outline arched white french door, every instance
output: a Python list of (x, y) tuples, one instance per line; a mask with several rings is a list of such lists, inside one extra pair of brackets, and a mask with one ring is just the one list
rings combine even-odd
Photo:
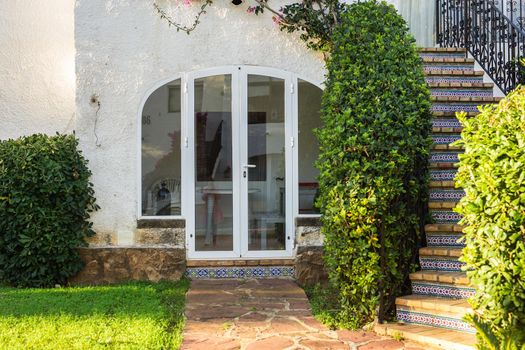
[(294, 84), (291, 73), (266, 68), (245, 66), (234, 66), (201, 71), (187, 74), (185, 82), (186, 116), (182, 126), (185, 130), (182, 171), (186, 174), (182, 191), (186, 198), (183, 204), (185, 213), (188, 245), (188, 257), (197, 259), (216, 258), (255, 258), (286, 257), (292, 255), (294, 235), (292, 190), (294, 177), (292, 162), (294, 143), (294, 111), (293, 104)]

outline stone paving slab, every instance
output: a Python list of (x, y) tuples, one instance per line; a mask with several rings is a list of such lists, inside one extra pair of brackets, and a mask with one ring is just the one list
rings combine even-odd
[(372, 332), (365, 331), (331, 330), (320, 323), (312, 316), (308, 300), (303, 290), (292, 279), (257, 279), (239, 280), (230, 279), (226, 280), (193, 280), (186, 296), (186, 312), (187, 321), (184, 332), (183, 350), (316, 350), (337, 350), (341, 349), (362, 350), (382, 349), (387, 350), (423, 350), (417, 344), (398, 341), (388, 337), (381, 337)]

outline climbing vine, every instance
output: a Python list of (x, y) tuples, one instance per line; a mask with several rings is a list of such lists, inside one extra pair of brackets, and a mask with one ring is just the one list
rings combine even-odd
[[(272, 20), (279, 26), (280, 30), (290, 33), (296, 32), (300, 33), (300, 37), (310, 49), (326, 52), (330, 50), (331, 42), (330, 38), (340, 19), (347, 6), (338, 0), (304, 0), (294, 3), (286, 5), (277, 9), (270, 5), (269, 0), (254, 0), (254, 6), (249, 6), (246, 14), (262, 15), (266, 10), (272, 14)], [(208, 8), (213, 4), (213, 0), (203, 0), (201, 5), (190, 24), (186, 25), (178, 22), (169, 14), (167, 10), (156, 2), (152, 3), (154, 7), (161, 19), (165, 20), (170, 27), (174, 27), (178, 31), (189, 33), (195, 30), (201, 21), (201, 17), (206, 13)], [(187, 6), (191, 5), (192, 0), (182, 0), (182, 4)], [(233, 0), (238, 2), (233, 2), (240, 5), (240, 0)]]

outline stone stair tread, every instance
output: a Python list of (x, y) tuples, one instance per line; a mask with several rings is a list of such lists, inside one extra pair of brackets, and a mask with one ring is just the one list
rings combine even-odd
[(466, 314), (472, 312), (472, 308), (466, 299), (461, 299), (445, 298), (423, 295), (418, 295), (412, 294), (396, 298), (396, 306), (406, 310), (423, 313), (436, 314), (453, 317), (457, 315), (461, 317)]
[(462, 127), (453, 128), (455, 127), (434, 127), (433, 126), (432, 131), (434, 134), (441, 133), (445, 134), (450, 133), (460, 133), (464, 130), (463, 129)]
[(456, 258), (461, 256), (462, 252), (462, 248), (444, 247), (423, 247), (419, 249), (419, 252), (420, 256), (424, 256), (447, 257), (452, 257)]
[(452, 232), (461, 233), (464, 227), (463, 225), (453, 224), (428, 224), (426, 225), (425, 226), (425, 231), (428, 232)]
[(455, 186), (455, 181), (430, 181), (429, 186), (430, 188), (449, 189), (457, 189)]
[(443, 150), (450, 150), (459, 151), (464, 150), (464, 147), (462, 146), (455, 146), (448, 144), (435, 144), (432, 146), (432, 150), (438, 151)]
[(491, 89), (494, 87), (494, 83), (477, 82), (430, 82), (426, 84), (432, 89), (447, 88), (447, 89), (474, 88)]
[(430, 70), (425, 72), (426, 77), (427, 76), (457, 76), (470, 77), (474, 76), (476, 77), (480, 77), (484, 75), (484, 71), (461, 70)]
[(434, 102), (467, 102), (490, 103), (496, 103), (502, 100), (504, 98), (502, 97), (493, 97), (495, 96), (488, 97), (456, 96), (431, 96), (431, 100)]
[(410, 274), (410, 281), (420, 281), (438, 283), (454, 284), (457, 285), (470, 286), (470, 282), (465, 272), (459, 271), (450, 271), (428, 270), (421, 270)]
[(461, 52), (462, 53), (466, 53), (466, 49), (464, 48), (453, 48), (449, 47), (445, 48), (441, 47), (421, 47), (423, 48), (418, 48), (418, 52), (440, 52), (453, 53), (457, 53)]
[(422, 57), (423, 63), (463, 63), (472, 64), (476, 61), (472, 58), (460, 57), (449, 57), (444, 56), (440, 57)]
[[(435, 111), (431, 113), (433, 113), (434, 117), (451, 117), (455, 118), (457, 113), (455, 110), (454, 112), (448, 111)], [(467, 117), (474, 117), (478, 115), (480, 113), (477, 111), (475, 112), (465, 112)]]
[(455, 208), (458, 204), (460, 202), (456, 201), (429, 201), (428, 205), (429, 209), (451, 209)]
[(430, 163), (429, 167), (433, 169), (457, 169), (458, 167), (458, 163), (452, 162), (442, 162), (438, 163)]
[(405, 339), (414, 341), (428, 346), (435, 349), (440, 349), (471, 350), (475, 349), (476, 339), (476, 335), (452, 330), (434, 327), (411, 324), (393, 323), (389, 323), (385, 324), (375, 324), (375, 330), (379, 335), (400, 336)]

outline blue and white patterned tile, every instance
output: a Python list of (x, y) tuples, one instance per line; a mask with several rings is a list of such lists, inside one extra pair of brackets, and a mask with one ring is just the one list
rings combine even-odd
[(449, 259), (433, 257), (424, 257), (420, 256), (420, 264), (422, 270), (427, 270), (450, 271), (462, 271), (462, 267), (465, 266), (465, 263), (457, 260), (458, 259)]
[(490, 90), (462, 90), (452, 89), (448, 90), (436, 89), (431, 89), (431, 96), (442, 97), (492, 97), (494, 93)]
[(430, 177), (431, 181), (453, 181), (457, 172), (456, 168), (451, 170), (430, 170)]
[(458, 319), (437, 315), (415, 312), (398, 308), (396, 314), (399, 321), (406, 323), (417, 324), (437, 327), (461, 331), (471, 333), (475, 333), (475, 330), (465, 321)]
[(412, 282), (412, 293), (418, 295), (424, 295), (437, 297), (450, 298), (466, 299), (472, 297), (475, 293), (475, 289), (464, 286), (460, 286), (447, 284), (440, 284), (421, 282)]
[(430, 191), (430, 201), (445, 201), (449, 202), (450, 201), (459, 201), (465, 194), (464, 190), (460, 189), (448, 190), (435, 190), (435, 189)]
[(460, 122), (457, 118), (434, 118), (432, 121), (432, 126), (435, 128), (458, 128), (462, 127), (461, 123)]
[(443, 103), (433, 103), (431, 109), (434, 112), (462, 112), (460, 111), (469, 112), (479, 112), (479, 111), (478, 107), (479, 103)]
[(456, 58), (466, 58), (465, 53), (457, 52), (420, 52), (419, 54), (421, 58), (442, 58), (447, 57), (447, 58), (451, 57)]
[(185, 276), (195, 279), (211, 279), (234, 278), (260, 278), (293, 277), (294, 273), (294, 267), (286, 266), (249, 266), (245, 267), (208, 267), (186, 268)]
[(462, 154), (462, 152), (432, 152), (430, 158), (430, 162), (433, 163), (455, 163), (459, 161), (458, 156), (460, 154)]
[(423, 67), (425, 72), (440, 70), (443, 71), (459, 71), (457, 70), (465, 71), (469, 71), (473, 72), (474, 70), (474, 64), (467, 65), (453, 64), (433, 64), (425, 63)]
[(433, 134), (432, 137), (434, 144), (435, 144), (444, 145), (442, 144), (448, 145), (462, 138), (460, 134)]
[(444, 210), (431, 210), (430, 212), (433, 222), (439, 224), (455, 224), (459, 222), (462, 218), (462, 216), (452, 211)]
[(432, 247), (447, 247), (462, 248), (466, 245), (463, 239), (463, 234), (460, 233), (456, 234), (449, 233), (451, 234), (430, 233), (426, 232), (426, 238), (427, 246)]
[(441, 76), (427, 76), (425, 79), (427, 83), (476, 83), (483, 82), (483, 77), (481, 76), (466, 77), (456, 76), (443, 76), (439, 75)]

